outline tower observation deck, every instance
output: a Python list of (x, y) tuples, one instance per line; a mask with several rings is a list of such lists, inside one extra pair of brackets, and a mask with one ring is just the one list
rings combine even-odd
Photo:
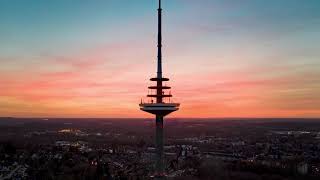
[(172, 103), (171, 100), (172, 95), (170, 89), (172, 88), (163, 84), (170, 79), (162, 77), (162, 15), (161, 0), (159, 0), (158, 17), (158, 43), (157, 48), (158, 46), (157, 69), (157, 76), (154, 78), (149, 79), (157, 85), (148, 87), (152, 94), (148, 94), (147, 97), (150, 98), (150, 101), (146, 103), (141, 100), (140, 107), (141, 110), (156, 115), (156, 141), (155, 145), (156, 149), (156, 162), (155, 166), (156, 170), (155, 176), (160, 178), (165, 176), (164, 168), (163, 151), (163, 121), (165, 116), (173, 112), (178, 110), (180, 105), (179, 103)]

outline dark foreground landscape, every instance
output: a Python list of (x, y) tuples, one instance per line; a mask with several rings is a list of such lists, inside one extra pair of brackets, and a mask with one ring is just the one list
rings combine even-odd
[[(172, 179), (245, 180), (316, 179), (320, 179), (320, 119), (173, 119), (165, 121), (165, 153), (167, 178)], [(154, 140), (154, 121), (146, 119), (26, 119), (0, 118), (0, 179), (63, 180), (142, 179), (151, 179), (153, 170), (153, 158), (155, 151), (153, 144)]]

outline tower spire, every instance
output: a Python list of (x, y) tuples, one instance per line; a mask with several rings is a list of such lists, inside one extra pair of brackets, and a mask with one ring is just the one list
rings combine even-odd
[(158, 63), (157, 78), (162, 78), (162, 13), (161, 4), (161, 0), (159, 0), (158, 17)]

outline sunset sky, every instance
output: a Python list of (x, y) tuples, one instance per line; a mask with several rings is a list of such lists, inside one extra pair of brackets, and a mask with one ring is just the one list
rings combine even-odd
[[(320, 0), (163, 0), (163, 34), (164, 38), (163, 59), (163, 67), (164, 75), (171, 79), (170, 84), (175, 101), (181, 103), (181, 110), (169, 116), (172, 117), (320, 117)], [(146, 113), (139, 110), (140, 99), (148, 93), (147, 87), (152, 84), (148, 79), (156, 75), (157, 0), (0, 0), (0, 116), (27, 117), (152, 117)]]

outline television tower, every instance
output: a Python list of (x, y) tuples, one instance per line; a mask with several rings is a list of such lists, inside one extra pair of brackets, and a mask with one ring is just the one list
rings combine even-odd
[(180, 105), (179, 103), (172, 103), (171, 100), (172, 95), (170, 91), (166, 92), (172, 88), (163, 84), (163, 82), (169, 81), (169, 79), (162, 76), (162, 17), (161, 0), (159, 0), (158, 17), (158, 43), (157, 72), (157, 77), (149, 79), (151, 81), (156, 82), (156, 86), (152, 86), (148, 87), (152, 93), (147, 95), (150, 99), (150, 101), (146, 103), (141, 100), (140, 107), (141, 110), (156, 115), (156, 144), (155, 142), (156, 149), (156, 177), (165, 177), (164, 167), (163, 136), (163, 121), (165, 116), (173, 112), (178, 110)]

